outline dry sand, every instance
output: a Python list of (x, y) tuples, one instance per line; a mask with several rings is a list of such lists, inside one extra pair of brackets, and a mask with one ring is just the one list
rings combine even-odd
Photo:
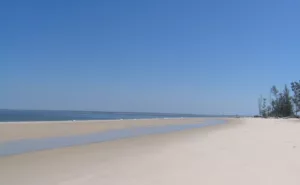
[(72, 147), (5, 157), (0, 157), (0, 184), (11, 185), (97, 185), (101, 184), (110, 185), (181, 185), (185, 184), (192, 185), (204, 184), (209, 185), (249, 185), (257, 184), (265, 185), (300, 184), (300, 121), (286, 120), (244, 118), (242, 119), (230, 119), (230, 124), (221, 125), (185, 131), (176, 132), (168, 134), (152, 135), (88, 145)]

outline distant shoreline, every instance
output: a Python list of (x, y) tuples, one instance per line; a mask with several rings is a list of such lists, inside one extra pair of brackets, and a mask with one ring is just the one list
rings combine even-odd
[(164, 113), (152, 113), (130, 112), (113, 112), (91, 111), (77, 111), (61, 110), (63, 111), (55, 110), (16, 110), (0, 109), (0, 123), (15, 122), (28, 122), (51, 121), (79, 121), (102, 120), (119, 120), (152, 119), (160, 119), (183, 118), (198, 118), (221, 117), (235, 117), (230, 115), (206, 115), (186, 114)]
[(38, 121), (0, 121), (0, 125), (3, 124), (44, 124), (51, 124), (70, 123), (82, 123), (86, 122), (89, 123), (93, 123), (98, 122), (96, 123), (103, 122), (109, 122), (128, 121), (142, 121), (161, 120), (181, 120), (198, 119), (202, 119), (200, 118), (207, 119), (214, 119), (231, 118), (235, 118), (233, 117), (225, 117), (227, 116), (221, 117), (215, 117), (211, 116), (213, 117), (180, 117), (162, 118), (145, 118), (127, 119), (115, 119), (89, 120), (57, 120), (51, 121), (53, 120), (47, 121), (49, 120), (42, 121), (44, 120)]

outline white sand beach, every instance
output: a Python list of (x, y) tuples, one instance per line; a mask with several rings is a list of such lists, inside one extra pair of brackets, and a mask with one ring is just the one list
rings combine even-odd
[[(195, 185), (203, 184), (210, 185), (245, 185), (262, 184), (279, 185), (286, 184), (293, 185), (300, 184), (300, 121), (287, 119), (233, 118), (226, 124), (164, 134), (150, 135), (100, 143), (27, 153), (18, 155), (0, 157), (0, 184), (11, 185), (94, 185), (98, 184), (113, 185), (180, 185), (184, 184)], [(102, 129), (113, 129), (139, 125), (194, 123), (204, 119), (189, 119), (175, 120), (141, 120), (131, 121), (127, 120), (110, 122), (104, 127), (89, 122), (85, 124), (81, 123), (44, 124), (28, 124), (0, 125), (1, 132), (0, 137), (1, 142), (27, 138), (35, 138), (82, 134), (102, 131)], [(19, 135), (14, 133), (15, 128)]]

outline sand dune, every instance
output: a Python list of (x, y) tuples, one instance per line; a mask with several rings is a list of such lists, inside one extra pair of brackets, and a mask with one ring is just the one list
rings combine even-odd
[(300, 121), (286, 120), (243, 118), (245, 119), (230, 119), (230, 124), (228, 124), (166, 134), (151, 135), (95, 144), (59, 149), (37, 152), (5, 157), (0, 157), (0, 184), (14, 185), (18, 184), (27, 185), (71, 185), (96, 184), (115, 185), (119, 184), (138, 185), (155, 185), (207, 184), (211, 185), (254, 184), (270, 185), (283, 184), (296, 185), (300, 184), (299, 174), (300, 170)]

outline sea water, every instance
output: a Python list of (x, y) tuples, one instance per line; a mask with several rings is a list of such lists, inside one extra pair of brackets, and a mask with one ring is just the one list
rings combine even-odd
[(206, 115), (184, 114), (176, 114), (154, 113), (147, 113), (125, 112), (111, 112), (89, 111), (60, 111), (54, 110), (56, 111), (42, 110), (0, 110), (0, 122), (4, 122), (27, 121), (56, 121), (79, 120), (102, 120), (125, 119), (139, 119), (162, 118), (169, 118), (192, 117), (207, 117), (212, 115)]

